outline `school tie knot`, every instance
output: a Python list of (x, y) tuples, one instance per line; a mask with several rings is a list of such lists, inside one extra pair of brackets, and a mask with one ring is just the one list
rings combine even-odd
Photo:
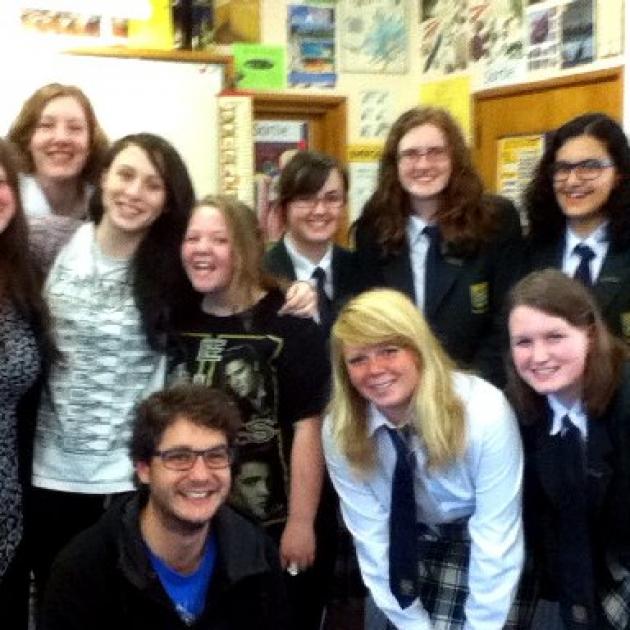
[(586, 287), (592, 287), (593, 283), (590, 265), (591, 260), (595, 257), (595, 253), (593, 252), (592, 248), (587, 245), (581, 243), (576, 245), (573, 251), (580, 259), (578, 266), (575, 271), (574, 278), (580, 280)]

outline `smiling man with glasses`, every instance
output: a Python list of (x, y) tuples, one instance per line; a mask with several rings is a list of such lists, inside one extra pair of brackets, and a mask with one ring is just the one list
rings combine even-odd
[(233, 445), (240, 423), (239, 411), (224, 392), (199, 385), (181, 385), (151, 395), (137, 409), (130, 451), (141, 488), (137, 494), (113, 506), (97, 524), (77, 537), (59, 556), (53, 568), (43, 606), (42, 627), (47, 630), (150, 628), (154, 630), (185, 628), (216, 630), (286, 629), (286, 595), (277, 552), (268, 538), (254, 525), (225, 505), (232, 482)]

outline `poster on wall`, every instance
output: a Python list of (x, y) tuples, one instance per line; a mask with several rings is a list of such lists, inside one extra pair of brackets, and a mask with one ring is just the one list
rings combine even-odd
[(238, 88), (267, 90), (282, 89), (286, 87), (286, 74), (285, 47), (260, 44), (239, 44), (233, 44), (233, 55), (236, 84)]
[(359, 95), (359, 112), (360, 118), (359, 135), (364, 138), (385, 138), (393, 121), (395, 110), (393, 93), (389, 90), (377, 89), (362, 90)]
[(562, 26), (562, 68), (569, 68), (592, 62), (594, 58), (595, 47), (594, 42), (594, 19), (593, 0), (574, 0), (563, 7), (561, 20)]
[(525, 72), (524, 51), (524, 12), (522, 0), (495, 0), (493, 1), (471, 3), (469, 15), (469, 61), (471, 65), (479, 67), (485, 85), (517, 81), (522, 78)]
[[(522, 198), (526, 188), (533, 176), (534, 171), (544, 152), (545, 136), (541, 134), (507, 137), (499, 140), (497, 150), (497, 171), (496, 186), (497, 192), (513, 201), (517, 208), (522, 209)], [(525, 216), (521, 211), (521, 224), (526, 225)]]
[(550, 7), (534, 5), (528, 8), (527, 15), (527, 67), (530, 72), (542, 70), (555, 69), (560, 66), (560, 51), (561, 43), (560, 38), (559, 7), (555, 6)]
[(468, 64), (468, 0), (421, 0), (420, 9), (421, 23), (421, 67), (424, 74), (442, 75), (465, 70)]
[(308, 123), (304, 121), (280, 120), (255, 120), (254, 125), (255, 197), (255, 206), (260, 225), (267, 241), (276, 241), (282, 236), (283, 225), (278, 212), (278, 183), (281, 170), (297, 151), (308, 149)]
[(379, 164), (383, 149), (382, 145), (368, 144), (356, 144), (348, 146), (348, 167), (350, 183), (349, 192), (349, 223), (355, 221), (360, 215), (364, 206), (376, 188)]
[(336, 82), (335, 63), (335, 11), (334, 7), (299, 5), (289, 5), (287, 9), (288, 47), (289, 68), (288, 79), (289, 84), (293, 86), (308, 87), (314, 86), (323, 87), (334, 87)]
[(423, 83), (420, 87), (420, 97), (419, 101), (421, 105), (431, 105), (446, 109), (459, 124), (464, 135), (469, 140), (471, 136), (471, 83), (469, 74)]
[(597, 2), (597, 12), (596, 16), (597, 34), (596, 38), (597, 50), (597, 58), (603, 58), (618, 55), (623, 52), (624, 20), (618, 17), (624, 15), (624, 0), (606, 0)]
[(254, 162), (252, 128), (252, 111), (251, 98), (240, 96), (219, 96), (218, 101), (219, 166), (219, 189), (221, 194), (234, 197), (249, 205), (253, 205), (253, 170)]
[(377, 0), (367, 3), (363, 0), (345, 0), (339, 4), (340, 14), (340, 50), (342, 70), (346, 72), (392, 74), (401, 74), (406, 72), (408, 67), (408, 50), (407, 3), (399, 0)]

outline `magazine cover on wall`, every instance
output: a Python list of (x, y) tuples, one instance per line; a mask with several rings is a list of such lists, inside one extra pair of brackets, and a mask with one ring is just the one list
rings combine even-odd
[(318, 7), (303, 5), (289, 5), (287, 18), (288, 36), (288, 52), (289, 66), (288, 81), (290, 85), (302, 87), (334, 87), (336, 82), (335, 63), (335, 10), (331, 7)]
[(560, 64), (560, 52), (561, 42), (560, 37), (559, 10), (557, 6), (548, 7), (544, 5), (539, 6), (535, 5), (528, 7), (527, 15), (527, 24), (528, 50), (527, 55), (528, 71), (533, 72), (558, 68)]
[(562, 68), (569, 68), (593, 61), (595, 52), (594, 37), (594, 13), (593, 0), (574, 0), (562, 8)]
[(278, 195), (278, 182), (281, 170), (297, 151), (308, 149), (308, 126), (306, 122), (300, 121), (258, 120), (254, 122), (255, 192), (255, 206), (260, 225), (267, 241), (275, 241), (280, 238), (284, 227), (280, 218), (277, 205)]
[(466, 69), (468, 64), (468, 26), (467, 21), (469, 0), (421, 0), (420, 8), (421, 26), (421, 48), (422, 70), (423, 74), (442, 75), (449, 74)]
[(408, 46), (407, 3), (400, 0), (377, 0), (367, 3), (363, 0), (347, 0), (340, 5), (340, 45), (342, 68), (345, 72), (395, 74), (406, 73), (408, 64)]
[(495, 0), (491, 2), (477, 2), (470, 5), (469, 12), (469, 61), (471, 65), (481, 67), (484, 85), (518, 81), (525, 75), (524, 40), (525, 36), (523, 0)]

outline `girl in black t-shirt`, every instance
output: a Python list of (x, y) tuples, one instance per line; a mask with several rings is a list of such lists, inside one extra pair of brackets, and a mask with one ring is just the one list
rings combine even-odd
[(190, 299), (182, 299), (177, 338), (170, 370), (173, 380), (189, 380), (223, 388), (232, 393), (243, 415), (243, 426), (238, 437), (239, 463), (234, 479), (246, 468), (250, 493), (242, 483), (234, 504), (261, 522), (278, 541), (282, 565), (299, 576), (288, 578), (293, 609), (301, 611), (295, 627), (318, 628), (323, 604), (324, 585), (312, 568), (316, 557), (315, 527), (324, 470), (320, 433), (320, 415), (325, 407), (329, 371), (324, 341), (314, 321), (278, 314), (285, 298), (277, 282), (263, 273), (261, 264), (265, 246), (254, 213), (244, 204), (222, 197), (206, 197), (193, 209), (181, 250), (181, 259), (192, 289)]

